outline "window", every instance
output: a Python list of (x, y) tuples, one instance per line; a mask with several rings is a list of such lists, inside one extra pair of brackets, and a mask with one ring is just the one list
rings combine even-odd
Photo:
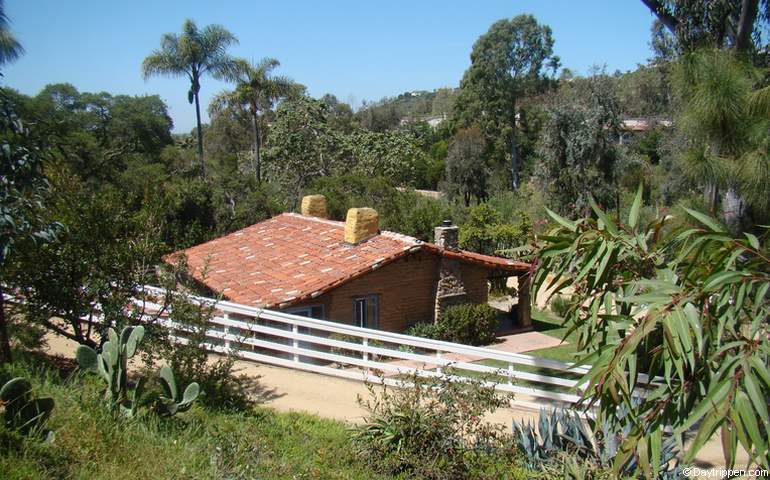
[(377, 295), (366, 295), (368, 296), (354, 298), (354, 317), (357, 326), (365, 328), (378, 328), (379, 324), (379, 308)]
[(301, 307), (289, 309), (286, 310), (286, 313), (307, 317), (317, 319), (324, 319), (324, 305), (313, 305), (311, 306)]

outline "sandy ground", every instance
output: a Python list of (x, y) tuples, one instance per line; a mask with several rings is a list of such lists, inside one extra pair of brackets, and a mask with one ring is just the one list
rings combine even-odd
[[(284, 412), (299, 411), (354, 424), (361, 423), (367, 413), (358, 403), (358, 398), (369, 398), (369, 392), (363, 383), (324, 375), (246, 361), (237, 361), (236, 366), (237, 372), (256, 378), (255, 398), (263, 405)], [(497, 411), (486, 418), (490, 422), (500, 424), (510, 429), (512, 419), (536, 421), (538, 412), (532, 409), (522, 408), (506, 408)], [(77, 343), (51, 333), (47, 338), (48, 342), (47, 353), (73, 359)], [(713, 438), (704, 448), (698, 458), (698, 463), (704, 465), (724, 465), (719, 438)], [(738, 464), (746, 464), (746, 456), (741, 452), (738, 457)]]

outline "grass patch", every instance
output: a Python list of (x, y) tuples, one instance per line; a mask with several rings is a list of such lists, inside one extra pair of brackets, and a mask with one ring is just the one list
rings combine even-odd
[(574, 362), (575, 358), (577, 339), (577, 334), (574, 332), (566, 336), (568, 329), (562, 325), (563, 320), (548, 310), (532, 309), (532, 322), (534, 330), (566, 342), (560, 345), (526, 352), (527, 355), (567, 362)]
[[(564, 362), (575, 362), (577, 334), (571, 334), (564, 339), (568, 329), (562, 325), (563, 320), (548, 310), (532, 309), (532, 322), (534, 330), (539, 332), (567, 342), (556, 346), (525, 352), (525, 354), (541, 358), (556, 360)], [(514, 368), (518, 371), (548, 376), (557, 376), (562, 378), (576, 380), (580, 379), (582, 375), (555, 371), (550, 369), (523, 365), (514, 365)], [(556, 392), (567, 393), (572, 393), (570, 389), (560, 386), (517, 380), (516, 384), (522, 386), (530, 386)], [(487, 359), (473, 362), (482, 365), (507, 370), (509, 364), (503, 361), (491, 359)], [(458, 374), (474, 378), (485, 377), (485, 374), (464, 370), (455, 370)], [(488, 380), (503, 383), (508, 381), (507, 377), (501, 376), (487, 376)]]
[(207, 409), (197, 404), (189, 412), (170, 419), (147, 416), (136, 419), (114, 417), (104, 407), (102, 396), (103, 387), (94, 376), (77, 373), (62, 378), (56, 371), (26, 357), (0, 371), (0, 381), (16, 376), (25, 376), (31, 381), (36, 395), (54, 397), (56, 407), (48, 425), (57, 435), (52, 445), (20, 439), (0, 427), (0, 479), (70, 478), (75, 479), (132, 479), (142, 478), (193, 479), (230, 478), (293, 479), (297, 478), (350, 479), (373, 479), (384, 478), (362, 465), (351, 447), (347, 424), (297, 413), (283, 414), (260, 406), (243, 412), (224, 412)]

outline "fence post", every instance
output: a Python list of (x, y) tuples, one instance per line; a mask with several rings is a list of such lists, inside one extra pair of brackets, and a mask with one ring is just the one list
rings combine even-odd
[[(225, 340), (224, 344), (226, 352), (229, 354), (231, 353), (231, 345), (230, 340), (229, 338), (225, 338)], [(229, 325), (225, 325), (223, 331), (225, 335), (229, 335)], [(226, 322), (229, 321), (229, 315), (226, 311), (225, 313), (224, 311), (223, 318)]]
[[(365, 351), (363, 352), (362, 353), (362, 358), (365, 362), (369, 360), (369, 353)], [(365, 337), (362, 339), (362, 343), (363, 347), (368, 347), (368, 338)], [(368, 377), (370, 374), (370, 370), (368, 366), (365, 369), (365, 375)]]
[(510, 364), (509, 362), (508, 369), (508, 382), (512, 387), (513, 383), (514, 369), (513, 364)]
[[(437, 373), (442, 374), (443, 374), (443, 366), (442, 368), (441, 364), (438, 364), (436, 369)], [(436, 351), (436, 357), (439, 359), (443, 358), (442, 357), (441, 351)]]
[[(293, 360), (295, 363), (299, 363), (299, 354), (295, 352), (293, 356)], [(295, 335), (299, 333), (298, 331), (298, 327), (295, 323), (292, 326), (292, 331)], [(299, 348), (299, 343), (298, 339), (294, 338), (293, 341), (293, 346), (295, 349)]]

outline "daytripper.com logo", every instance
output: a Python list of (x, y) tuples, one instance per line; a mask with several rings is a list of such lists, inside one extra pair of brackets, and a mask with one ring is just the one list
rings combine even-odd
[(770, 470), (762, 469), (734, 469), (714, 468), (684, 467), (681, 473), (687, 478), (770, 478)]

